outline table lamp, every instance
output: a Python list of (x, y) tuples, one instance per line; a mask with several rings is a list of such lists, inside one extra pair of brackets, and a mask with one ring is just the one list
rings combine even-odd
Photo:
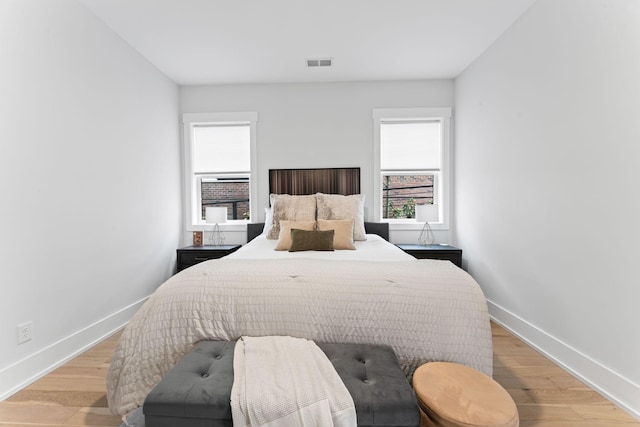
[(219, 246), (224, 244), (225, 238), (219, 227), (219, 223), (225, 223), (227, 219), (227, 207), (206, 207), (205, 212), (205, 220), (207, 224), (214, 224), (213, 230), (210, 237), (210, 241), (212, 245)]

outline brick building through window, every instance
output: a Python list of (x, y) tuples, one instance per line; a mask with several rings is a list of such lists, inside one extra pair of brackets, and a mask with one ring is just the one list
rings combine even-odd
[(415, 174), (409, 175), (387, 174), (382, 174), (382, 214), (383, 218), (415, 218), (415, 205), (420, 204), (432, 204), (434, 201), (434, 175), (430, 174)]
[(250, 211), (249, 205), (250, 187), (249, 178), (218, 178), (216, 179), (203, 179), (201, 186), (201, 198), (202, 202), (201, 215), (201, 219), (205, 220), (205, 213), (206, 207), (227, 207), (227, 220), (249, 219)]

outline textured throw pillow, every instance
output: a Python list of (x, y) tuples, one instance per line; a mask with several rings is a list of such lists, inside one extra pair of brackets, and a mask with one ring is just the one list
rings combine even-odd
[(353, 234), (354, 222), (352, 219), (348, 220), (323, 220), (319, 219), (317, 222), (318, 226), (318, 230), (326, 231), (327, 230), (334, 230), (333, 248), (337, 250), (356, 250), (353, 239)]
[(291, 231), (293, 228), (297, 229), (306, 230), (310, 231), (315, 229), (316, 221), (289, 221), (283, 220), (279, 222), (279, 235), (278, 242), (276, 246), (275, 250), (282, 251), (286, 251), (290, 249), (291, 243)]
[(272, 226), (267, 235), (268, 239), (278, 239), (280, 232), (280, 221), (284, 220), (291, 221), (315, 221), (316, 217), (316, 195), (300, 196), (295, 196), (283, 194), (279, 195), (271, 194), (270, 198), (272, 214)]
[(310, 231), (297, 229), (291, 229), (291, 245), (289, 251), (291, 252), (304, 251), (334, 251), (334, 230), (324, 231), (314, 230)]
[(337, 220), (354, 219), (354, 240), (359, 241), (366, 240), (364, 224), (364, 195), (360, 194), (347, 196), (341, 195), (333, 195), (318, 193), (316, 194), (317, 202), (317, 218), (325, 220)]

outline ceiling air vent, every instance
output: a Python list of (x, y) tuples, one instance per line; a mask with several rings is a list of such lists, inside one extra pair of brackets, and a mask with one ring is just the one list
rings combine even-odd
[(333, 58), (314, 58), (312, 59), (306, 59), (307, 68), (308, 67), (331, 67), (332, 65)]

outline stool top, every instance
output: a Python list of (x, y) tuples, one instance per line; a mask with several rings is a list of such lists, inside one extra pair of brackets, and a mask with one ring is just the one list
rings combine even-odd
[(413, 378), (413, 384), (420, 408), (435, 422), (442, 426), (518, 427), (519, 423), (518, 411), (512, 397), (496, 381), (484, 374), (464, 365), (446, 362), (432, 362), (420, 366), (415, 372)]

